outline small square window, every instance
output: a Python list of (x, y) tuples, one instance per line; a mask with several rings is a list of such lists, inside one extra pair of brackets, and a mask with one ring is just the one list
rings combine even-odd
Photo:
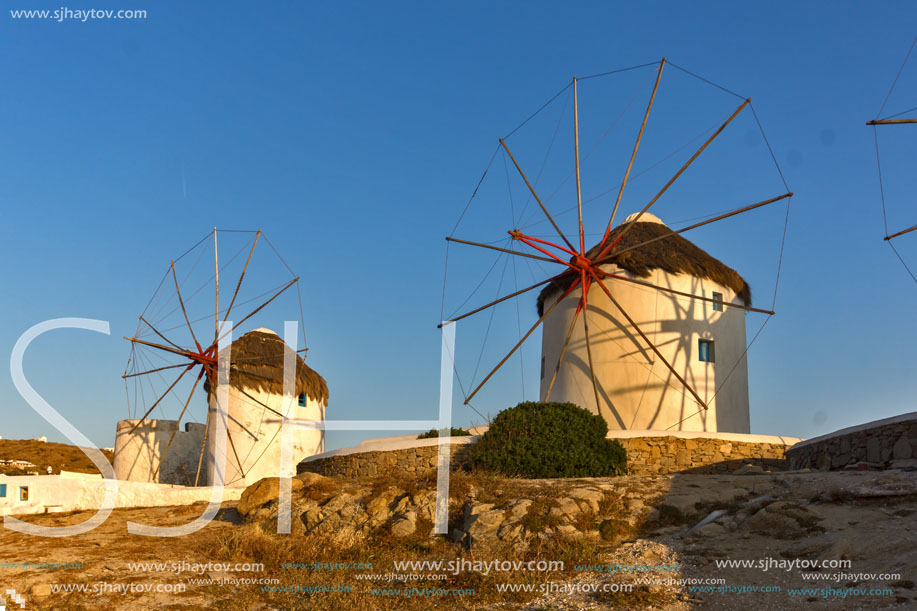
[(299, 395), (298, 400), (298, 405), (301, 407), (306, 407), (307, 403), (306, 399), (306, 395), (307, 394), (303, 393)]
[(28, 501), (29, 499), (29, 489), (27, 486), (23, 486), (18, 490), (20, 491), (19, 498), (20, 501)]
[(723, 311), (723, 294), (718, 292), (712, 292), (713, 304), (713, 311)]
[(712, 340), (699, 339), (698, 344), (698, 360), (702, 362), (708, 362), (713, 363), (715, 360), (714, 341)]
[(7, 484), (0, 484), (0, 498), (5, 497), (6, 497), (7, 493)]

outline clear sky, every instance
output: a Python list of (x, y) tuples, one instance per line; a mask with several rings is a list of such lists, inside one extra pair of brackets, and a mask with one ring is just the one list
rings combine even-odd
[[(26, 373), (34, 387), (99, 446), (113, 446), (115, 420), (129, 416), (121, 376), (129, 350), (126, 341), (168, 262), (214, 227), (262, 229), (302, 279), (309, 362), (329, 382), (331, 418), (434, 418), (438, 397), (444, 244), (500, 137), (506, 134), (572, 78), (666, 58), (751, 99), (794, 196), (776, 314), (749, 353), (752, 432), (806, 437), (916, 408), (917, 286), (884, 243), (873, 131), (864, 122), (874, 118), (914, 37), (917, 9), (912, 3), (772, 2), (747, 3), (603, 2), (322, 3), (132, 2), (149, 13), (145, 20), (50, 21), (13, 19), (6, 9), (59, 8), (61, 3), (21, 0), (6, 3), (0, 18), (0, 189), (3, 289), (0, 304), (0, 353), (7, 354), (28, 327), (54, 317), (82, 317), (111, 321), (111, 336), (76, 330), (55, 332), (36, 340), (25, 359)], [(770, 160), (748, 118), (699, 171), (709, 193), (737, 194), (712, 201), (698, 215), (736, 207), (783, 192)], [(718, 89), (715, 110), (691, 80), (670, 71), (662, 84), (672, 129), (695, 117), (703, 128), (738, 102)], [(63, 438), (27, 406), (5, 369), (0, 378), (0, 436)], [(888, 198), (901, 228), (917, 221), (909, 180), (914, 150), (890, 136)], [(773, 249), (783, 229), (740, 226), (714, 254), (744, 271), (743, 245), (759, 239), (770, 271), (760, 273), (764, 303), (773, 291)], [(510, 226), (504, 207), (479, 216), (465, 237), (499, 239)], [(917, 107), (917, 69), (904, 72), (885, 114)], [(645, 89), (652, 67), (616, 89), (596, 90), (619, 104)], [(678, 131), (656, 130), (650, 125), (659, 155), (684, 143)], [(459, 324), (456, 350), (468, 356), (481, 350)], [(329, 448), (385, 433), (330, 434)], [(732, 171), (730, 149), (753, 156), (745, 174)], [(491, 414), (521, 398), (521, 391), (479, 406)], [(525, 371), (537, 371), (537, 335), (522, 360)], [(548, 108), (544, 124), (531, 124), (533, 142), (559, 119)], [(476, 279), (457, 271), (449, 290), (470, 290)], [(534, 301), (519, 301), (523, 329), (534, 321)], [(457, 404), (456, 425), (481, 421), (473, 412)], [(68, 4), (70, 9), (127, 7), (100, 1)], [(584, 121), (603, 115), (601, 107), (589, 105), (584, 84)], [(620, 163), (598, 182), (614, 185), (624, 169)], [(694, 207), (675, 213), (676, 200), (663, 218), (688, 219)], [(917, 264), (917, 249), (902, 240), (902, 252)], [(527, 376), (526, 399), (537, 394), (537, 379)], [(628, 212), (639, 208), (637, 185)], [(749, 318), (750, 336), (761, 321)]]

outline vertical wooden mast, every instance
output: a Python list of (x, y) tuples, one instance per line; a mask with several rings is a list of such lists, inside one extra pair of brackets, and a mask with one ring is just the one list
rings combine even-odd
[(575, 170), (579, 230), (580, 246), (580, 254), (585, 256), (585, 246), (582, 207), (581, 185), (580, 180), (579, 145), (578, 97), (577, 94), (577, 78), (573, 77), (574, 123)]
[(213, 230), (215, 270), (215, 327), (214, 342), (218, 341), (220, 327), (219, 318), (219, 273), (218, 254), (217, 233), (217, 229), (215, 226)]

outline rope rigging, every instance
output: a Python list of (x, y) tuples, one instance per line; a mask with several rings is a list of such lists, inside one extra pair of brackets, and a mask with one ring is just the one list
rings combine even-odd
[(904, 257), (892, 241), (894, 239), (917, 230), (917, 224), (893, 233), (889, 228), (888, 214), (878, 135), (878, 126), (884, 124), (898, 124), (917, 123), (917, 119), (894, 119), (899, 116), (915, 111), (917, 107), (896, 113), (881, 119), (880, 118), (892, 95), (907, 64), (912, 52), (917, 44), (916, 36), (910, 47), (874, 120), (866, 122), (873, 127), (882, 214), (885, 235), (884, 239), (911, 279), (917, 284), (917, 273), (909, 266)]

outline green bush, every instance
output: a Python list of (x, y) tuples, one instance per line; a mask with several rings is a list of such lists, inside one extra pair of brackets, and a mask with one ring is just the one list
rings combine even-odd
[(626, 474), (626, 452), (619, 442), (606, 439), (607, 425), (602, 417), (570, 403), (548, 403), (524, 402), (498, 413), (486, 432), (472, 450), (471, 461), (472, 466), (514, 477), (535, 478), (597, 477)]
[[(417, 439), (439, 438), (439, 429), (432, 429), (425, 433), (418, 435)], [(450, 434), (453, 437), (470, 436), (471, 434), (469, 431), (459, 428), (452, 427)]]

